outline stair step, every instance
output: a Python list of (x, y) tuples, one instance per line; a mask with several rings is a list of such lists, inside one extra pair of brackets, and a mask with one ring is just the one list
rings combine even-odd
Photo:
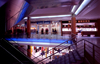
[(46, 64), (81, 64), (82, 62), (82, 60), (80, 56), (76, 50), (72, 50), (74, 51), (69, 51), (69, 54), (66, 54), (58, 58), (57, 58), (54, 60)]
[(69, 54), (66, 54), (65, 57), (65, 63), (67, 64), (71, 64), (69, 58)]
[(81, 60), (81, 58), (76, 50), (73, 50), (73, 53), (76, 60)]
[(75, 63), (76, 61), (72, 52), (70, 50), (69, 54), (70, 62)]

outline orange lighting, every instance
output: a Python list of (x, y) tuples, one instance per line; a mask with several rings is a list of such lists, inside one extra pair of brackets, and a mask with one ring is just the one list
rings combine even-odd
[(35, 29), (37, 28), (31, 27), (31, 29)]

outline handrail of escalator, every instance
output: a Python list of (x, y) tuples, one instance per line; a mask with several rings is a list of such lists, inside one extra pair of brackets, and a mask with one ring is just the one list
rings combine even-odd
[[(54, 47), (55, 48), (67, 42), (68, 44), (68, 41), (72, 40), (77, 37), (75, 36), (66, 41)], [(41, 55), (40, 53), (40, 55), (32, 59), (34, 60), (36, 58), (40, 57)], [(53, 50), (51, 49), (49, 50), (47, 51), (49, 51)], [(44, 53), (46, 53), (45, 51)]]
[(14, 58), (20, 63), (23, 64), (21, 61), (8, 51), (3, 47), (0, 45), (1, 48), (3, 49)]
[[(10, 38), (11, 40), (19, 46), (21, 46), (19, 44), (14, 41)], [(35, 56), (30, 53), (30, 52), (26, 52), (32, 55), (34, 58)], [(23, 48), (22, 49), (26, 51), (28, 51)], [(38, 57), (37, 59), (39, 60)]]

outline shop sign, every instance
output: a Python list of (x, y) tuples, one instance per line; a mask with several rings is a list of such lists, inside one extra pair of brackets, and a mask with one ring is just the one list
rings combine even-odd
[(50, 21), (44, 21), (44, 24), (50, 24), (52, 22)]
[(37, 24), (43, 24), (43, 21), (37, 21)]

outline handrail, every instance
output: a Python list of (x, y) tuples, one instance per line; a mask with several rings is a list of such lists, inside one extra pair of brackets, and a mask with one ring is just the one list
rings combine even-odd
[[(100, 48), (100, 47), (96, 45), (91, 42), (88, 41), (84, 39), (82, 39), (73, 44), (62, 49), (61, 51), (65, 49), (74, 45), (75, 43), (75, 45), (80, 42), (82, 41), (86, 41), (94, 45), (95, 46)], [(51, 56), (52, 56), (57, 53), (59, 52), (57, 50), (57, 52), (41, 60), (36, 63), (38, 63), (46, 59)]]
[[(57, 53), (59, 52), (57, 50), (57, 52), (41, 60), (36, 63), (38, 63), (46, 59), (51, 56), (52, 56)], [(69, 47), (75, 45), (73, 44), (71, 45), (66, 47), (61, 50), (61, 51)], [(67, 40), (67, 42), (68, 42), (68, 41)]]
[[(90, 62), (88, 63), (93, 63), (94, 64), (96, 60), (96, 62), (100, 62), (98, 61), (94, 58), (98, 55), (95, 55), (95, 52), (99, 53), (99, 52), (95, 50), (95, 46), (96, 47), (100, 49), (100, 46), (98, 46), (95, 44), (94, 44), (91, 42), (84, 39), (82, 39), (84, 42), (84, 47), (84, 51), (87, 51), (85, 50), (88, 49), (88, 50), (89, 52), (86, 52), (88, 53), (91, 52), (91, 49), (90, 51), (87, 47), (86, 49), (86, 46), (88, 44), (85, 44), (86, 43), (88, 42), (88, 43), (92, 44), (92, 48), (93, 47), (92, 49), (91, 47), (92, 51), (92, 57), (91, 54), (89, 54), (92, 58), (94, 60), (92, 61), (88, 60), (90, 59), (86, 59)], [(86, 53), (85, 53), (84, 54), (84, 58), (85, 56)], [(77, 43), (79, 43), (78, 41)], [(99, 58), (100, 58), (100, 57), (99, 56)], [(86, 42), (85, 42), (85, 41), (86, 41)]]
[[(70, 39), (54, 47), (55, 48), (67, 42), (68, 44), (68, 41), (73, 39), (74, 37)], [(41, 56), (41, 53), (40, 55), (32, 59), (39, 58), (37, 57)], [(49, 50), (47, 51), (49, 51), (53, 50), (51, 49)], [(46, 53), (45, 51), (44, 53)]]
[[(19, 46), (21, 46), (19, 44), (14, 41), (10, 38), (11, 40)], [(35, 56), (30, 53), (30, 52), (26, 52), (32, 55), (34, 58)], [(22, 48), (23, 50), (28, 51), (26, 49)], [(38, 57), (37, 59), (39, 60)]]
[[(51, 56), (52, 56), (57, 53), (59, 52), (57, 50), (57, 52), (41, 60), (36, 63), (38, 63), (44, 60), (45, 59), (46, 59)], [(70, 46), (63, 48), (61, 51), (69, 47)]]
[(84, 39), (82, 40), (84, 40), (97, 47), (100, 48), (100, 46), (98, 46), (89, 41), (88, 41)]
[(1, 49), (2, 48), (9, 54), (13, 57), (19, 62), (22, 64), (24, 64), (22, 62), (13, 55), (3, 47), (0, 45)]
[[(46, 59), (51, 56), (57, 53), (59, 52), (57, 52), (53, 54), (37, 62), (40, 62), (44, 60), (45, 59)], [(68, 41), (74, 39), (72, 38), (66, 41), (68, 44)], [(70, 47), (68, 46), (64, 48), (60, 51), (65, 50), (63, 49)], [(64, 42), (58, 45), (59, 47), (60, 45), (66, 43)], [(49, 51), (52, 50), (51, 48)], [(40, 54), (38, 57), (41, 56)], [(73, 45), (72, 43), (71, 47)], [(54, 47), (55, 48), (58, 46)], [(34, 57), (33, 59), (35, 59)], [(45, 53), (46, 53), (46, 52), (45, 51)], [(36, 56), (36, 58), (37, 58), (37, 57)]]

